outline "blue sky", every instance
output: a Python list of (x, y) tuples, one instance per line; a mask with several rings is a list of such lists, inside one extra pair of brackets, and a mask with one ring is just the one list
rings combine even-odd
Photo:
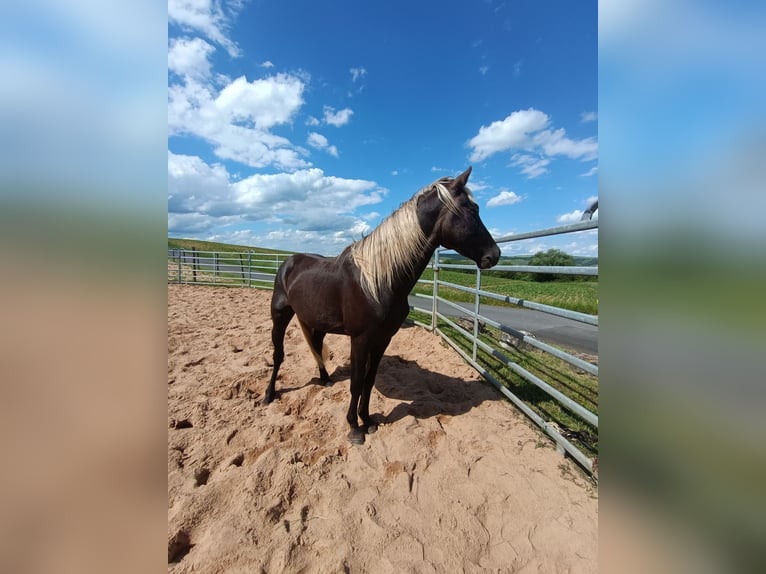
[[(354, 1), (266, 0), (168, 0), (168, 235), (335, 255), (354, 239), (359, 239), (423, 186), (443, 176), (454, 176), (472, 164), (471, 187), (487, 226), (495, 237), (573, 222), (598, 194), (597, 7), (595, 2), (410, 1), (362, 2)], [(575, 255), (597, 256), (596, 231), (505, 245), (505, 254), (528, 253), (555, 246)]]

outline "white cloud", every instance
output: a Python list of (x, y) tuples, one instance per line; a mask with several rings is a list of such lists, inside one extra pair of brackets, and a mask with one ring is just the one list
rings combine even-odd
[(591, 112), (582, 112), (580, 116), (581, 118), (581, 122), (584, 123), (592, 122), (597, 120), (597, 113), (593, 111), (589, 111)]
[(338, 151), (335, 145), (330, 145), (326, 137), (316, 132), (310, 132), (307, 141), (308, 145), (317, 149), (322, 149), (326, 151), (331, 155), (338, 158)]
[(328, 141), (326, 137), (316, 132), (311, 132), (308, 137), (307, 143), (313, 147), (319, 149), (328, 147)]
[(479, 70), (482, 75), (486, 75), (489, 69), (489, 66), (485, 65), (484, 65), (480, 67)]
[(525, 154), (514, 154), (511, 159), (511, 164), (515, 166), (520, 167), (523, 174), (527, 175), (528, 179), (533, 179), (548, 172), (547, 167), (551, 160), (543, 157), (537, 157)]
[(308, 116), (307, 120), (306, 121), (306, 125), (311, 126), (317, 126), (321, 124), (320, 120), (312, 116)]
[[(173, 235), (186, 234), (225, 237), (232, 237), (231, 226), (252, 225), (256, 222), (275, 226), (269, 243), (250, 243), (266, 247), (275, 244), (277, 235), (282, 234), (298, 245), (300, 236), (321, 242), (325, 247), (324, 251), (331, 251), (337, 242), (345, 245), (371, 229), (369, 222), (378, 214), (355, 214), (357, 210), (379, 203), (387, 192), (372, 181), (327, 176), (318, 168), (305, 169), (290, 173), (258, 174), (234, 182), (224, 166), (217, 164), (209, 165), (198, 157), (178, 154), (168, 151), (168, 230)], [(270, 238), (263, 234), (246, 236), (266, 240)], [(240, 234), (238, 243), (245, 242)]]
[(271, 61), (267, 60), (260, 64), (261, 67), (266, 68), (273, 68), (274, 66), (274, 65)]
[(594, 202), (598, 200), (598, 196), (589, 196), (586, 200), (585, 202), (587, 206), (589, 206), (593, 204)]
[(287, 139), (269, 132), (270, 127), (290, 122), (303, 104), (304, 83), (298, 77), (286, 74), (279, 74), (250, 82), (243, 76), (229, 82), (218, 93), (211, 83), (198, 81), (186, 75), (182, 84), (169, 85), (168, 110), (168, 126), (170, 135), (189, 134), (203, 138), (213, 145), (215, 154), (219, 157), (234, 160), (253, 167), (265, 167), (271, 165), (287, 169), (295, 169), (311, 165), (302, 158), (307, 152), (295, 146)]
[(205, 79), (209, 77), (211, 67), (208, 58), (216, 50), (213, 46), (199, 38), (175, 38), (171, 40), (168, 52), (168, 69), (180, 76), (184, 76), (196, 79)]
[(549, 121), (548, 116), (542, 112), (530, 108), (526, 110), (515, 111), (502, 120), (493, 122), (488, 126), (483, 126), (479, 129), (479, 133), (467, 143), (473, 150), (470, 161), (481, 161), (499, 152), (511, 149), (524, 149), (531, 146), (531, 134), (545, 128)]
[(493, 197), (487, 201), (487, 207), (496, 207), (506, 205), (512, 205), (521, 201), (522, 197), (512, 191), (506, 190), (502, 190), (499, 194)]
[(178, 155), (168, 151), (168, 212), (175, 215), (184, 214), (193, 214), (209, 216), (234, 213), (237, 209), (229, 183), (229, 174), (221, 164), (208, 165), (196, 156)]
[(209, 39), (225, 48), (231, 57), (237, 57), (240, 53), (238, 46), (226, 36), (227, 20), (220, 2), (213, 2), (213, 0), (168, 0), (168, 20), (184, 29), (197, 31), (203, 34)]
[(175, 236), (182, 235), (186, 236), (193, 235), (208, 231), (214, 228), (217, 223), (215, 218), (203, 214), (195, 213), (168, 213), (168, 234)]
[(555, 220), (560, 223), (571, 223), (580, 221), (582, 216), (583, 212), (582, 210), (574, 210), (574, 211), (560, 215)]
[(580, 174), (582, 178), (583, 177), (589, 177), (595, 175), (598, 171), (598, 166), (593, 166), (591, 169), (584, 173)]
[(563, 155), (573, 159), (591, 160), (597, 157), (598, 144), (595, 138), (591, 137), (580, 140), (573, 140), (566, 137), (564, 128), (560, 128), (556, 130), (544, 130), (534, 135), (533, 141), (535, 145), (539, 145), (547, 155), (551, 156), (558, 155)]
[(267, 174), (257, 174), (232, 184), (235, 189), (238, 203), (245, 206), (247, 210), (256, 209), (267, 209), (277, 214), (286, 210), (299, 218), (309, 210), (348, 213), (363, 205), (375, 204), (382, 200), (383, 192), (374, 182), (366, 180), (348, 179), (326, 176), (321, 169), (313, 168), (289, 173)]
[(324, 106), (324, 123), (338, 127), (348, 124), (353, 113), (352, 109), (345, 108), (336, 112), (334, 108), (329, 106)]
[(257, 129), (268, 129), (278, 124), (287, 123), (295, 112), (300, 108), (303, 103), (302, 95), (304, 88), (303, 82), (296, 77), (285, 74), (279, 74), (267, 78), (254, 80), (249, 83), (244, 75), (236, 79), (225, 87), (218, 95), (215, 101), (215, 107), (220, 110), (229, 118), (235, 121), (252, 121)]
[[(478, 134), (466, 143), (471, 150), (470, 161), (482, 161), (498, 153), (508, 151), (526, 152), (512, 156), (512, 164), (522, 168), (522, 172), (531, 177), (536, 177), (547, 171), (547, 167), (552, 157), (561, 155), (583, 161), (597, 158), (598, 144), (594, 137), (576, 140), (567, 137), (564, 128), (552, 129), (548, 115), (536, 109), (530, 108), (513, 112), (505, 118), (480, 127)], [(533, 162), (534, 157), (529, 153), (536, 153), (542, 157)]]
[(366, 69), (362, 67), (358, 68), (350, 68), (350, 72), (352, 77), (352, 82), (356, 82), (359, 79), (366, 77), (367, 73)]

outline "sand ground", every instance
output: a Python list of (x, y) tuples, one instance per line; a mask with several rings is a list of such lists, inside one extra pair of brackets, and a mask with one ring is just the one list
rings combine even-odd
[(381, 363), (369, 408), (385, 423), (359, 447), (348, 443), (345, 416), (349, 398), (349, 339), (329, 334), (326, 340), (330, 353), (328, 368), (335, 384), (328, 388), (317, 385), (318, 370), (295, 320), (287, 331), (285, 360), (276, 385), (282, 396), (268, 407), (260, 404), (270, 374), (271, 354), (269, 303), (271, 292), (253, 289), (168, 285), (168, 534), (169, 572), (268, 572), (349, 572), (353, 573), (450, 572), (590, 573), (597, 571), (597, 491), (573, 463), (559, 455), (546, 438), (436, 336), (418, 327), (404, 327), (394, 338)]

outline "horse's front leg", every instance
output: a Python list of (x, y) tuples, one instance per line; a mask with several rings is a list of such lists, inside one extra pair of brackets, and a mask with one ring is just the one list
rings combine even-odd
[(359, 410), (359, 415), (363, 425), (362, 430), (368, 434), (374, 433), (377, 429), (378, 423), (369, 415), (369, 404), (371, 396), (371, 391), (374, 386), (376, 374), (383, 355), (390, 341), (391, 337), (387, 337), (371, 345), (365, 374), (364, 385), (360, 399)]
[(348, 435), (349, 440), (354, 444), (364, 444), (364, 433), (358, 424), (358, 419), (359, 403), (364, 388), (365, 374), (368, 356), (368, 345), (366, 339), (362, 337), (352, 338), (351, 345), (351, 381), (350, 385), (351, 399), (346, 418), (351, 429)]

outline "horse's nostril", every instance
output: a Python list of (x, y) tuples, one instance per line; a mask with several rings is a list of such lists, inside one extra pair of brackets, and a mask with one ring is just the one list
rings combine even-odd
[(500, 250), (496, 248), (491, 254), (483, 256), (480, 262), (479, 267), (483, 269), (491, 268), (498, 263), (500, 254)]

